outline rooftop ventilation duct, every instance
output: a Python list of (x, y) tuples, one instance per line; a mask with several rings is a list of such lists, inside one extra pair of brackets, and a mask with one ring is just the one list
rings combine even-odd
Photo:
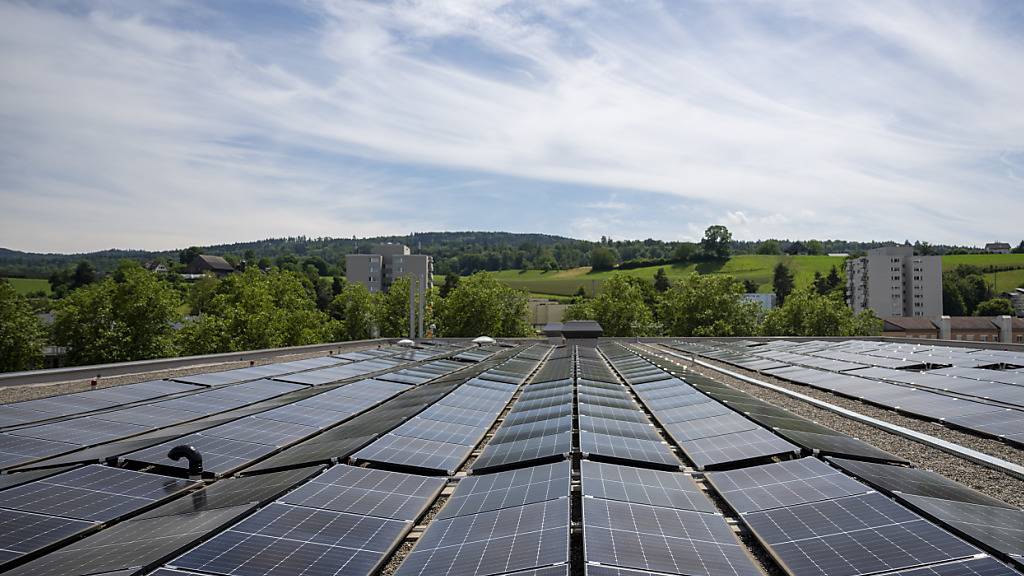
[(189, 445), (179, 445), (174, 447), (167, 453), (167, 457), (177, 462), (182, 458), (187, 458), (189, 465), (188, 470), (189, 478), (195, 480), (200, 479), (203, 472), (203, 459), (200, 453), (193, 447)]

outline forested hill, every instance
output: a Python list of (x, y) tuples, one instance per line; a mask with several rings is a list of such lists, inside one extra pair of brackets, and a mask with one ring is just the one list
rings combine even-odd
[[(609, 238), (594, 242), (553, 235), (500, 232), (467, 231), (463, 232), (429, 232), (406, 235), (365, 238), (293, 237), (199, 247), (198, 252), (223, 256), (233, 261), (247, 260), (267, 264), (312, 263), (326, 275), (342, 274), (345, 253), (369, 252), (374, 244), (385, 242), (401, 242), (411, 247), (413, 252), (432, 255), (435, 259), (435, 273), (453, 272), (466, 274), (481, 270), (538, 269), (546, 270), (565, 269), (591, 265), (591, 250), (601, 246), (609, 248), (616, 263), (627, 267), (661, 263), (678, 257), (677, 250), (694, 244), (683, 242), (667, 242), (653, 239), (621, 241)], [(115, 249), (81, 254), (45, 254), (21, 252), (0, 248), (0, 277), (46, 278), (55, 271), (64, 270), (84, 260), (90, 262), (98, 273), (103, 274), (113, 270), (121, 259), (130, 259), (144, 262), (159, 261), (171, 264), (180, 262), (179, 255), (185, 246), (173, 250), (151, 251)], [(856, 252), (897, 242), (855, 242), (839, 240), (791, 240), (742, 241), (732, 240), (729, 244), (731, 254), (778, 253), (807, 253)], [(914, 244), (926, 248), (931, 253), (946, 253), (965, 249), (961, 247)]]

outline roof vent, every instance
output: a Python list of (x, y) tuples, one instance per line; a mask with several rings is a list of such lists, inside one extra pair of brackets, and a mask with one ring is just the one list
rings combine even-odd
[(203, 459), (201, 455), (193, 446), (187, 445), (179, 445), (174, 447), (167, 453), (167, 457), (177, 462), (182, 458), (187, 458), (189, 465), (188, 470), (189, 478), (193, 480), (199, 480), (203, 472)]

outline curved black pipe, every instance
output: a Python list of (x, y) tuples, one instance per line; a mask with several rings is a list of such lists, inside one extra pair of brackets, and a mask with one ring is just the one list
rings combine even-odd
[(203, 472), (203, 459), (201, 454), (193, 447), (189, 445), (179, 445), (174, 447), (167, 453), (167, 457), (173, 460), (177, 461), (184, 457), (188, 460), (189, 464), (188, 472), (190, 477), (199, 477)]

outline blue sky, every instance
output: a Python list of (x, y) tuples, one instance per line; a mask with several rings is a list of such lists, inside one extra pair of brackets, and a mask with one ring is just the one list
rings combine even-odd
[(24, 250), (74, 252), (119, 247), (157, 249), (293, 235), (341, 237), (473, 229), (552, 233), (577, 237), (697, 239), (708, 224), (726, 224), (737, 238), (917, 239), (947, 243), (1019, 242), (1024, 235), (1024, 2), (616, 1), (517, 2), (504, 0), (362, 1), (334, 0), (245, 1), (131, 0), (0, 2), (0, 246)]

